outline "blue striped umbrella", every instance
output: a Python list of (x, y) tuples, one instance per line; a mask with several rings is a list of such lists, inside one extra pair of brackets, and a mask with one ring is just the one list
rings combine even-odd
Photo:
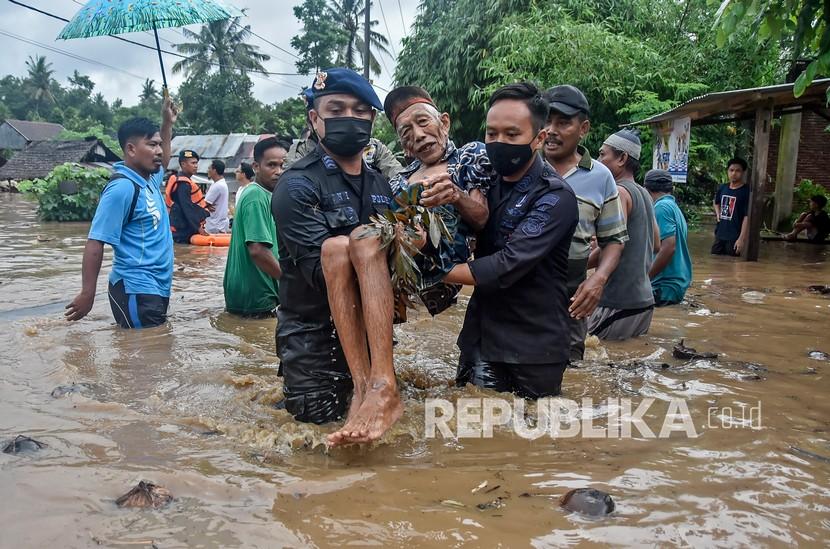
[(90, 0), (78, 12), (59, 34), (58, 39), (85, 38), (153, 30), (163, 78), (165, 93), (168, 89), (157, 29), (183, 26), (242, 16), (243, 12), (221, 0)]

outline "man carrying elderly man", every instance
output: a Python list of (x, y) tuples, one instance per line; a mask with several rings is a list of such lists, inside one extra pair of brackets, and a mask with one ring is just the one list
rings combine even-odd
[[(416, 159), (389, 182), (396, 197), (414, 190), (420, 193), (420, 205), (432, 208), (442, 217), (451, 238), (443, 238), (437, 246), (422, 239), (417, 245), (421, 251), (413, 258), (417, 263), (421, 298), (434, 315), (445, 309), (458, 291), (458, 286), (443, 285), (442, 280), (456, 265), (466, 263), (470, 256), (468, 238), (485, 225), (489, 214), (484, 193), (497, 176), (488, 161), (484, 145), (476, 142), (457, 148), (448, 136), (450, 125), (449, 115), (438, 110), (428, 92), (420, 87), (406, 86), (390, 91), (384, 104), (384, 111), (396, 130), (405, 153)], [(368, 238), (359, 228), (348, 239), (330, 240), (323, 244), (322, 262), (332, 314), (355, 385), (355, 390), (346, 424), (329, 437), (329, 444), (363, 443), (378, 439), (398, 418), (402, 410), (397, 390), (391, 351), (392, 321), (396, 308), (385, 252), (377, 238)], [(389, 353), (383, 355), (376, 353), (372, 343)], [(396, 200), (392, 202), (393, 211), (399, 206)], [(382, 287), (375, 282), (384, 279)]]

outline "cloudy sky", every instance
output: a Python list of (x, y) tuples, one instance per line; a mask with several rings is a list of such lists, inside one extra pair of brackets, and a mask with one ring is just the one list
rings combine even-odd
[[(152, 51), (106, 37), (65, 41), (55, 39), (65, 23), (15, 5), (7, 0), (0, 0), (0, 50), (2, 54), (2, 74), (24, 75), (26, 71), (25, 62), (29, 56), (44, 55), (52, 63), (56, 78), (65, 84), (67, 76), (75, 70), (90, 76), (107, 99), (123, 98), (125, 105), (136, 104), (145, 77), (161, 82), (157, 56)], [(301, 28), (291, 9), (302, 0), (229, 0), (232, 4), (248, 11), (245, 21), (256, 34), (289, 52), (293, 52), (289, 41)], [(418, 0), (373, 0), (372, 17), (381, 23), (375, 28), (388, 36), (391, 43), (390, 52), (399, 52), (401, 41), (415, 17)], [(303, 85), (309, 85), (312, 77), (295, 75), (277, 76), (252, 75), (255, 97), (269, 103), (297, 94)], [(296, 73), (293, 56), (257, 37), (252, 37), (250, 42), (272, 58), (264, 65), (269, 72)], [(69, 19), (81, 8), (83, 0), (19, 0), (20, 2)], [(389, 90), (395, 65), (394, 54), (390, 57), (382, 56), (385, 66), (381, 75), (374, 80), (377, 85)], [(175, 51), (172, 45), (186, 40), (177, 29), (160, 30), (161, 48)], [(171, 73), (170, 68), (177, 59), (169, 55), (164, 58), (170, 85), (175, 89), (182, 83), (182, 77)], [(152, 33), (135, 33), (124, 37), (153, 46)], [(48, 49), (55, 48), (74, 57)], [(385, 93), (378, 90), (382, 99)]]

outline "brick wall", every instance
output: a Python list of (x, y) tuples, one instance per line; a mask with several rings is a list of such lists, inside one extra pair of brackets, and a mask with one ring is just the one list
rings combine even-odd
[[(795, 182), (796, 186), (803, 179), (808, 179), (830, 190), (830, 132), (825, 131), (826, 127), (830, 125), (830, 121), (811, 111), (804, 111), (802, 116), (800, 140)], [(774, 180), (777, 172), (778, 150), (780, 135), (780, 123), (776, 123), (770, 135), (770, 141), (768, 167), (768, 174), (773, 183), (768, 183), (766, 192), (774, 192)]]

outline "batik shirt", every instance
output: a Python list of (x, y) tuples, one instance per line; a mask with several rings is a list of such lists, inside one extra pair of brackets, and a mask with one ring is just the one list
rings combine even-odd
[[(442, 218), (452, 238), (452, 242), (443, 237), (437, 249), (429, 241), (415, 259), (421, 273), (422, 290), (441, 281), (446, 274), (456, 265), (466, 263), (470, 256), (470, 250), (468, 240), (474, 234), (471, 228), (462, 220), (458, 211), (452, 204), (433, 208)], [(449, 140), (441, 162), (447, 162), (447, 170), (452, 180), (458, 187), (467, 192), (478, 190), (485, 194), (497, 176), (487, 156), (484, 143), (472, 142), (458, 148)], [(409, 177), (422, 167), (421, 161), (417, 159), (389, 181), (393, 194), (407, 192), (410, 187)], [(393, 211), (397, 203), (393, 199), (392, 204)]]

